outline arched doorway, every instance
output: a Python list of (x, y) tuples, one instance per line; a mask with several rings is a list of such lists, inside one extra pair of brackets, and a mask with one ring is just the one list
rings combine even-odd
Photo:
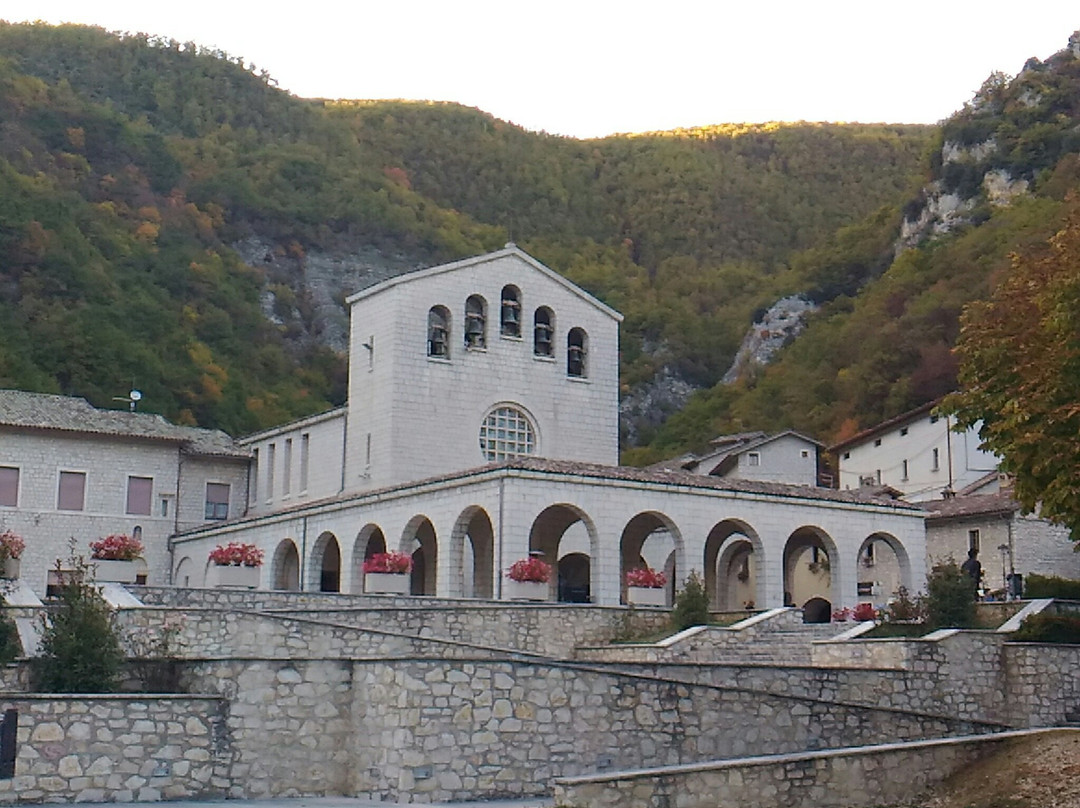
[(410, 595), (428, 595), (432, 596), (436, 594), (437, 554), (438, 550), (436, 533), (433, 524), (426, 516), (418, 515), (409, 522), (402, 536), (400, 551), (409, 554), (412, 559), (412, 568), (410, 582)]
[(667, 576), (667, 604), (672, 602), (679, 572), (678, 558), (683, 552), (682, 537), (670, 518), (659, 512), (650, 511), (637, 514), (624, 527), (620, 541), (620, 601), (626, 603), (626, 573), (631, 570), (647, 567), (665, 572)]
[(737, 519), (726, 519), (716, 524), (707, 536), (704, 554), (705, 585), (713, 610), (741, 610), (747, 608), (764, 608), (766, 604), (765, 583), (765, 556), (764, 547), (756, 531), (747, 523)]
[(576, 552), (565, 554), (558, 562), (558, 588), (557, 597), (560, 602), (579, 603), (589, 603), (591, 599), (591, 589), (590, 585), (591, 565), (590, 558), (587, 554)]
[[(554, 572), (559, 573), (560, 547), (563, 538), (571, 527), (580, 524), (578, 529), (580, 545), (587, 545), (587, 553), (580, 552), (589, 559), (589, 597), (593, 596), (596, 590), (595, 567), (590, 561), (596, 557), (597, 539), (595, 527), (584, 511), (573, 505), (563, 503), (550, 506), (542, 511), (535, 519), (530, 530), (529, 549), (530, 553), (537, 554), (547, 563), (551, 565)], [(555, 574), (549, 584), (549, 598), (560, 599), (560, 576)], [(575, 574), (580, 574), (581, 559), (575, 562), (579, 566)], [(507, 559), (507, 567), (513, 562), (518, 559)]]
[(340, 547), (336, 536), (329, 532), (323, 532), (318, 538), (312, 550), (310, 566), (309, 581), (313, 590), (324, 592), (340, 592), (341, 556)]
[(802, 608), (812, 600), (825, 601), (825, 606), (815, 602), (804, 614), (804, 619), (811, 617), (816, 622), (827, 622), (831, 617), (833, 594), (832, 580), (837, 571), (833, 568), (840, 560), (834, 543), (829, 535), (819, 528), (805, 525), (793, 532), (785, 544), (783, 560), (785, 605), (793, 605)]
[(284, 591), (298, 591), (300, 587), (300, 559), (297, 546), (292, 539), (283, 539), (276, 547), (271, 563), (271, 577), (273, 589)]
[(360, 530), (353, 545), (351, 568), (351, 593), (364, 593), (364, 580), (363, 565), (364, 561), (379, 553), (385, 553), (387, 549), (384, 533), (380, 527), (373, 523), (369, 523)]
[(173, 585), (180, 587), (198, 587), (198, 582), (194, 580), (196, 573), (195, 565), (190, 556), (184, 556), (177, 565), (173, 578)]
[(451, 583), (450, 594), (454, 596), (491, 599), (493, 594), (494, 552), (494, 535), (491, 521), (486, 511), (477, 505), (464, 510), (456, 521), (448, 550), (452, 555), (450, 564), (456, 578)]
[(880, 532), (868, 536), (860, 546), (857, 558), (857, 597), (859, 602), (871, 603), (876, 606), (884, 606), (901, 586), (912, 592), (910, 560), (901, 542), (892, 535)]

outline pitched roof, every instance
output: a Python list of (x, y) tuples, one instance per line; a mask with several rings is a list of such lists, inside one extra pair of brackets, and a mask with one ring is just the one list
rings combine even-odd
[(82, 398), (13, 390), (0, 390), (0, 426), (5, 426), (39, 430), (49, 430), (151, 440), (180, 444), (187, 453), (195, 454), (246, 458), (251, 454), (235, 444), (232, 438), (222, 431), (174, 425), (159, 415), (121, 410), (104, 410), (94, 407)]
[(838, 452), (860, 443), (864, 442), (874, 436), (888, 431), (894, 427), (915, 420), (919, 417), (929, 412), (941, 402), (944, 398), (939, 398), (882, 422), (874, 426), (861, 431), (849, 438), (830, 446), (827, 450), (834, 453)]
[(993, 494), (959, 496), (943, 499), (921, 502), (921, 506), (928, 511), (927, 522), (933, 522), (977, 516), (1007, 515), (1018, 511), (1020, 507), (1007, 490)]
[(690, 453), (653, 464), (646, 468), (653, 470), (686, 470), (707, 465), (711, 467), (703, 473), (717, 476), (728, 473), (733, 467), (738, 456), (784, 437), (793, 436), (805, 441), (820, 449), (824, 444), (791, 429), (771, 435), (759, 431), (717, 436), (709, 442), (715, 449), (702, 455)]
[(512, 243), (508, 243), (504, 249), (450, 263), (404, 273), (359, 291), (346, 298), (346, 303), (350, 305), (362, 299), (369, 297), (396, 286), (440, 274), (486, 263), (510, 256), (516, 257), (619, 322), (623, 321), (623, 315), (546, 266), (522, 250)]

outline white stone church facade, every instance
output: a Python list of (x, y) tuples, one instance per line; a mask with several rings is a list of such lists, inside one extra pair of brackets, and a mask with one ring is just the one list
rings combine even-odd
[[(76, 398), (34, 405), (11, 391), (14, 409), (65, 410), (79, 402), (92, 413), (69, 413), (59, 427), (39, 413), (23, 423), (0, 412), (0, 526), (13, 528), (28, 541), (30, 587), (43, 591), (46, 570), (69, 534), (83, 545), (97, 536), (140, 527), (148, 547), (143, 571), (149, 583), (212, 587), (217, 579), (207, 554), (217, 545), (235, 541), (256, 543), (266, 554), (259, 587), (362, 593), (364, 557), (385, 548), (409, 553), (413, 557), (412, 594), (506, 599), (506, 571), (513, 562), (535, 553), (556, 567), (548, 599), (615, 605), (625, 600), (624, 573), (644, 562), (669, 572), (668, 598), (690, 570), (702, 572), (716, 609), (763, 608), (814, 600), (836, 606), (884, 600), (898, 583), (918, 591), (925, 576), (924, 512), (906, 503), (868, 498), (863, 492), (618, 466), (619, 314), (512, 245), (496, 252), (399, 276), (352, 296), (348, 400), (346, 406), (232, 442), (219, 433), (173, 427), (156, 416), (95, 410)], [(88, 505), (82, 513), (61, 509), (56, 488), (75, 473), (84, 477)]]
[(214, 583), (206, 553), (217, 544), (232, 541), (256, 542), (267, 554), (260, 585), (265, 588), (363, 592), (362, 559), (384, 547), (413, 555), (412, 593), (446, 597), (504, 598), (506, 571), (514, 561), (539, 553), (556, 568), (548, 598), (618, 605), (625, 597), (623, 574), (643, 562), (666, 569), (672, 586), (692, 569), (703, 573), (717, 608), (761, 608), (820, 597), (836, 605), (864, 601), (867, 553), (892, 560), (896, 581), (918, 590), (926, 569), (923, 513), (910, 505), (821, 488), (618, 467), (618, 314), (514, 246), (501, 251), (400, 276), (352, 296), (348, 404), (340, 409), (251, 436), (239, 442), (253, 454), (248, 513), (243, 518), (186, 532), (173, 540), (174, 583), (195, 586)]

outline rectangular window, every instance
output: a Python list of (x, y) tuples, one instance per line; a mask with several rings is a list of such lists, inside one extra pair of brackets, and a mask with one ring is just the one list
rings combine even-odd
[(940, 450), (937, 448), (933, 448), (932, 453), (932, 462), (931, 471), (939, 471), (939, 454)]
[(283, 496), (289, 496), (291, 492), (291, 470), (292, 462), (293, 442), (291, 438), (284, 441), (283, 460), (283, 477), (282, 490)]
[(900, 435), (903, 436), (907, 436), (908, 434), (908, 429), (909, 428), (905, 427), (900, 429)]
[(801, 453), (801, 457), (805, 459), (809, 459), (809, 451), (807, 450), (802, 450)]
[(372, 437), (371, 433), (366, 433), (366, 446), (365, 453), (366, 459), (365, 464), (366, 468), (370, 468), (371, 464), (372, 448)]
[(874, 445), (876, 447), (880, 447), (882, 442), (880, 438), (876, 439), (875, 438)]
[(152, 496), (153, 478), (147, 477), (128, 476), (126, 513), (136, 515), (150, 515), (152, 506)]
[(206, 492), (205, 519), (210, 520), (224, 520), (228, 518), (228, 513), (230, 490), (230, 484), (212, 483), (206, 483)]
[(969, 550), (974, 550), (978, 552), (980, 548), (980, 529), (973, 529), (968, 531)]
[(169, 514), (169, 498), (163, 497), (160, 501), (160, 517), (167, 517)]
[(301, 436), (300, 459), (300, 490), (305, 493), (308, 487), (309, 467), (310, 433), (306, 433)]
[(249, 494), (249, 505), (258, 502), (258, 485), (259, 463), (259, 451), (256, 447), (253, 451), (253, 456), (251, 466), (251, 474)]
[(850, 452), (845, 452), (843, 456), (843, 459), (847, 460), (850, 459)]
[(907, 481), (909, 476), (908, 473), (908, 460), (902, 460), (902, 480)]
[(11, 507), (17, 507), (18, 503), (19, 479), (20, 469), (15, 467), (0, 467), (0, 506)]
[(747, 458), (748, 456), (748, 465), (756, 467), (756, 466), (760, 466), (760, 454), (756, 452), (749, 452)]
[(274, 497), (275, 489), (274, 485), (276, 458), (276, 444), (271, 443), (267, 448), (267, 464), (265, 477), (266, 479), (266, 500), (271, 501)]
[(84, 511), (86, 474), (82, 472), (71, 472), (61, 471), (59, 479), (58, 500), (57, 506), (59, 510)]

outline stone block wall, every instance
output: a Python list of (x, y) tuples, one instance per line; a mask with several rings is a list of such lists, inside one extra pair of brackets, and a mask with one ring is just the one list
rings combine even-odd
[(17, 752), (14, 778), (0, 780), (0, 802), (149, 801), (223, 797), (227, 794), (228, 776), (233, 751), (225, 727), (226, 703), (220, 698), (195, 696), (167, 697), (20, 695), (0, 695), (0, 710), (15, 709), (18, 713)]
[(675, 764), (741, 756), (987, 731), (997, 727), (938, 717), (728, 689), (566, 665), (478, 661), (459, 664), (428, 660), (399, 660), (392, 664), (358, 663), (354, 671), (354, 721), (364, 730), (355, 736), (356, 796), (394, 800), (408, 795), (428, 801), (543, 794), (550, 779), (603, 769)]
[(712, 808), (717, 805), (737, 805), (741, 808), (798, 808), (809, 805), (819, 808), (855, 808), (906, 803), (971, 763), (1002, 748), (1015, 733), (990, 737), (962, 738), (740, 760), (566, 779), (556, 783), (555, 796), (557, 804), (585, 808), (618, 808), (629, 805), (653, 808), (678, 804), (679, 808)]
[(352, 720), (351, 663), (337, 660), (224, 660), (186, 664), (183, 678), (189, 690), (219, 694), (230, 701), (226, 729), (234, 751), (225, 796), (232, 798), (289, 797), (308, 795), (350, 795), (354, 761), (351, 749), (354, 737), (365, 735), (368, 729)]
[(1008, 683), (1008, 705), (1018, 725), (1037, 726), (1059, 725), (1067, 720), (1067, 714), (1080, 715), (1080, 645), (1046, 645), (1011, 643), (1004, 646), (1004, 666)]

